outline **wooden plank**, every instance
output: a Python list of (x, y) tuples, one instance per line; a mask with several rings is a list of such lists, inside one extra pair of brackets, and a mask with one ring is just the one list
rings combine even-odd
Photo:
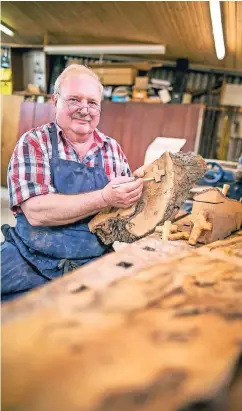
[(22, 136), (24, 133), (28, 131), (34, 127), (34, 116), (35, 108), (37, 103), (33, 102), (22, 102), (21, 107), (20, 117), (19, 128), (18, 137)]
[(10, 159), (14, 148), (18, 138), (18, 134), (21, 104), (24, 98), (19, 96), (6, 95), (1, 98), (2, 103), (1, 118), (1, 154), (2, 152), (1, 161), (1, 185), (7, 186), (7, 170)]
[[(2, 322), (7, 322), (19, 317), (26, 315), (30, 311), (38, 310), (55, 303), (55, 299), (70, 295), (81, 289), (88, 289), (96, 291), (102, 290), (108, 287), (119, 279), (137, 275), (140, 271), (148, 269), (154, 265), (164, 263), (168, 260), (172, 260), (196, 247), (191, 246), (185, 241), (169, 241), (165, 243), (162, 242), (158, 233), (154, 233), (140, 240), (128, 245), (121, 242), (117, 252), (114, 252), (100, 258), (98, 260), (86, 265), (70, 274), (56, 280), (43, 287), (28, 293), (24, 299), (17, 299), (10, 304), (4, 304), (2, 308)], [(206, 246), (196, 245), (203, 253), (220, 252), (220, 259), (225, 254), (226, 260), (230, 259), (234, 263), (233, 257), (236, 256), (242, 237), (242, 229), (227, 239)], [(236, 259), (236, 264), (242, 265), (241, 259)]]
[(35, 107), (33, 123), (33, 127), (38, 127), (44, 124), (54, 121), (55, 116), (54, 109), (54, 105), (50, 102), (48, 103), (36, 103)]
[[(41, 411), (52, 410), (65, 411), (88, 410), (97, 411), (176, 410), (196, 402), (216, 399), (230, 385), (241, 350), (242, 322), (242, 264), (239, 258), (226, 256), (221, 260), (214, 251), (190, 248), (181, 242), (164, 244), (154, 235), (122, 249), (99, 260), (48, 286), (17, 303), (7, 304), (3, 307), (2, 350), (3, 383), (2, 388), (3, 409)], [(68, 290), (67, 285), (84, 278), (88, 271), (96, 288), (82, 291), (74, 288)], [(126, 264), (134, 263), (132, 267), (120, 264), (125, 257)], [(22, 312), (15, 308), (26, 305)], [(44, 295), (44, 290), (53, 289), (50, 293)]]
[(98, 291), (106, 288), (111, 284), (119, 279), (135, 275), (143, 269), (150, 268), (153, 264), (164, 262), (169, 258), (175, 257), (179, 254), (191, 248), (184, 242), (180, 241), (163, 244), (160, 239), (158, 234), (155, 233), (132, 244), (122, 246), (119, 250), (100, 258), (97, 262), (93, 262), (82, 267), (70, 275), (65, 276), (35, 291), (28, 293), (24, 299), (17, 299), (10, 304), (4, 304), (2, 308), (2, 321), (7, 322), (23, 315), (28, 314), (29, 310), (33, 311), (53, 304), (56, 298), (66, 295), (71, 296), (77, 289), (85, 288)]

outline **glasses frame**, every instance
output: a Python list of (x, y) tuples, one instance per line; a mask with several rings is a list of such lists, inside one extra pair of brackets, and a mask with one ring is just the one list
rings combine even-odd
[[(79, 110), (81, 112), (85, 107), (88, 111), (88, 114), (93, 115), (95, 115), (101, 112), (101, 108), (102, 107), (98, 106), (95, 108), (91, 107), (91, 109), (88, 105), (81, 107), (80, 107), (78, 103), (71, 103), (66, 100), (60, 96), (60, 93), (58, 93), (58, 97), (63, 103), (67, 105), (70, 110), (70, 107), (76, 107), (76, 111)], [(91, 112), (94, 111), (93, 113)]]

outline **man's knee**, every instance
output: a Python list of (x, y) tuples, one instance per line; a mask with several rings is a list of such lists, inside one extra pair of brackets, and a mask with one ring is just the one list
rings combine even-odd
[(13, 243), (5, 242), (1, 247), (1, 294), (3, 299), (10, 294), (21, 293), (44, 284), (46, 282), (44, 278), (37, 274), (29, 263), (22, 257), (17, 248)]

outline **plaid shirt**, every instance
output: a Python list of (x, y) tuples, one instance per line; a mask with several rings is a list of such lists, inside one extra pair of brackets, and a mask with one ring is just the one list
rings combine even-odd
[[(55, 193), (56, 190), (51, 181), (50, 163), (50, 159), (52, 155), (52, 146), (48, 127), (54, 126), (52, 122), (31, 130), (26, 133), (18, 140), (10, 161), (8, 169), (8, 184), (10, 204), (11, 209), (15, 213), (21, 212), (20, 205), (23, 201), (35, 196), (50, 193)], [(74, 144), (64, 136), (62, 131), (57, 125), (59, 159), (70, 160), (79, 163), (81, 162), (90, 167), (95, 167), (98, 151), (101, 150), (102, 161), (105, 172), (109, 180), (115, 177), (119, 176), (132, 175), (126, 158), (119, 144), (113, 139), (106, 136), (96, 129), (94, 132), (94, 141), (84, 158), (81, 161), (74, 148)]]

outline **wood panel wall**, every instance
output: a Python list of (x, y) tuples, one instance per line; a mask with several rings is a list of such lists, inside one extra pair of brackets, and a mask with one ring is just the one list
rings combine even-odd
[[(120, 144), (128, 159), (131, 169), (134, 170), (143, 164), (146, 150), (150, 143), (157, 137), (170, 137), (185, 138), (187, 141), (182, 151), (196, 151), (198, 144), (201, 121), (203, 115), (204, 107), (200, 105), (170, 105), (139, 103), (116, 103), (105, 101), (102, 106), (102, 113), (99, 128), (102, 132), (116, 139)], [(6, 176), (7, 166), (15, 143), (20, 136), (32, 128), (36, 127), (54, 120), (54, 106), (50, 103), (43, 104), (30, 102), (24, 102), (15, 109), (15, 105), (10, 105), (6, 118), (16, 118), (15, 123), (20, 118), (19, 123), (11, 132), (11, 144), (8, 146), (8, 132), (3, 130), (2, 137), (3, 144), (8, 147), (5, 151), (5, 160), (2, 170), (2, 184), (6, 185)], [(18, 96), (7, 96), (10, 100), (17, 101)], [(16, 110), (20, 115), (12, 113)]]
[(132, 171), (143, 164), (145, 153), (150, 143), (157, 137), (162, 137), (185, 138), (187, 141), (183, 149), (186, 152), (195, 150), (198, 142), (200, 129), (204, 108), (200, 105), (169, 105), (138, 103), (120, 103), (104, 102), (99, 129), (108, 135), (115, 138), (121, 145), (129, 161)]

